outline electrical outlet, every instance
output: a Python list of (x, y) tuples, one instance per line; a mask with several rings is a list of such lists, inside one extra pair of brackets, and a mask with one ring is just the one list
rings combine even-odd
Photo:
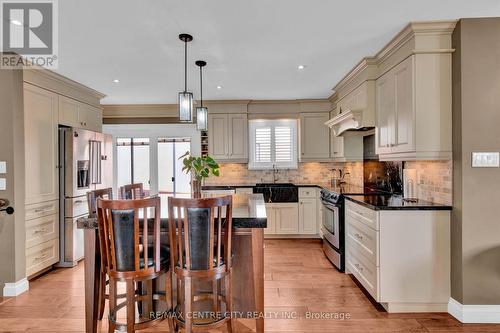
[(500, 153), (498, 152), (473, 152), (472, 155), (472, 167), (496, 168), (500, 167)]
[(5, 174), (6, 172), (6, 162), (4, 161), (0, 161), (0, 174)]
[(6, 190), (6, 179), (4, 178), (0, 178), (0, 190)]

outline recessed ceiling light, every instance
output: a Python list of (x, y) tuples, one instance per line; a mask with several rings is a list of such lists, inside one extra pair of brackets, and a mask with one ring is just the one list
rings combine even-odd
[(22, 26), (22, 23), (18, 20), (13, 19), (12, 21), (11, 19), (11, 23), (18, 26)]
[(223, 87), (219, 85), (216, 87), (218, 90), (221, 90)]
[(304, 65), (299, 65), (298, 68), (298, 70), (304, 70), (306, 66)]
[(114, 78), (113, 83), (118, 83), (121, 81), (119, 79), (115, 79)]

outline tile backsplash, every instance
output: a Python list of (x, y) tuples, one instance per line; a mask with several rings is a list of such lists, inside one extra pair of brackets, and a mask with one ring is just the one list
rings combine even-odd
[[(350, 167), (341, 163), (299, 163), (298, 169), (283, 170), (279, 170), (277, 176), (279, 182), (289, 182), (297, 184), (308, 184), (329, 185), (332, 177), (332, 169), (336, 169), (349, 170), (351, 176), (345, 180), (353, 181), (353, 176), (358, 177), (360, 171), (356, 168)], [(221, 164), (220, 173), (220, 177), (210, 177), (205, 181), (205, 185), (234, 185), (253, 184), (263, 182), (273, 182), (273, 170), (248, 170), (247, 164), (241, 164), (228, 163)], [(361, 184), (362, 182), (362, 162), (361, 165)]]
[[(448, 161), (413, 161), (404, 163), (404, 168), (413, 169), (417, 169), (418, 197), (420, 199), (441, 204), (452, 205), (452, 160)], [(290, 170), (279, 170), (277, 177), (279, 182), (289, 182), (297, 184), (316, 184), (322, 186), (329, 185), (332, 177), (332, 169), (341, 169), (344, 173), (349, 172), (349, 176), (346, 176), (345, 181), (356, 186), (363, 186), (365, 174), (364, 162), (330, 163), (307, 163), (299, 163), (298, 169)], [(251, 185), (261, 182), (273, 182), (273, 170), (248, 170), (248, 164), (222, 163), (220, 169), (221, 177), (210, 177), (205, 181), (205, 185)]]
[(447, 161), (413, 161), (405, 162), (404, 169), (417, 169), (417, 190), (418, 198), (424, 200), (447, 205), (452, 205), (452, 160)]

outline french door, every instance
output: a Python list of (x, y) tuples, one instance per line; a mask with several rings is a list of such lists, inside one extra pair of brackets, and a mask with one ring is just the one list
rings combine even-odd
[(189, 196), (191, 189), (190, 183), (191, 179), (190, 175), (186, 174), (182, 171), (183, 165), (182, 160), (178, 159), (188, 151), (191, 151), (191, 143), (189, 138), (168, 138), (162, 137), (138, 138), (126, 138), (120, 137), (116, 139), (116, 159), (117, 165), (116, 174), (116, 184), (118, 188), (124, 185), (134, 183), (142, 183), (146, 194), (159, 194), (162, 196)]
[(182, 171), (183, 165), (182, 160), (179, 160), (180, 157), (190, 150), (190, 139), (174, 138), (158, 138), (158, 192), (160, 195), (177, 196), (188, 196), (191, 191), (190, 181), (191, 179), (190, 175), (186, 174)]

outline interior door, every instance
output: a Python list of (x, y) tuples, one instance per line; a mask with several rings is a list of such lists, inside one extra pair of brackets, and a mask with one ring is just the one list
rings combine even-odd
[(189, 140), (180, 138), (179, 139), (167, 138), (158, 138), (158, 186), (159, 194), (163, 194), (169, 196), (189, 195), (191, 191), (191, 176), (182, 171), (183, 165), (182, 159), (178, 159), (187, 152), (191, 150), (191, 144)]

